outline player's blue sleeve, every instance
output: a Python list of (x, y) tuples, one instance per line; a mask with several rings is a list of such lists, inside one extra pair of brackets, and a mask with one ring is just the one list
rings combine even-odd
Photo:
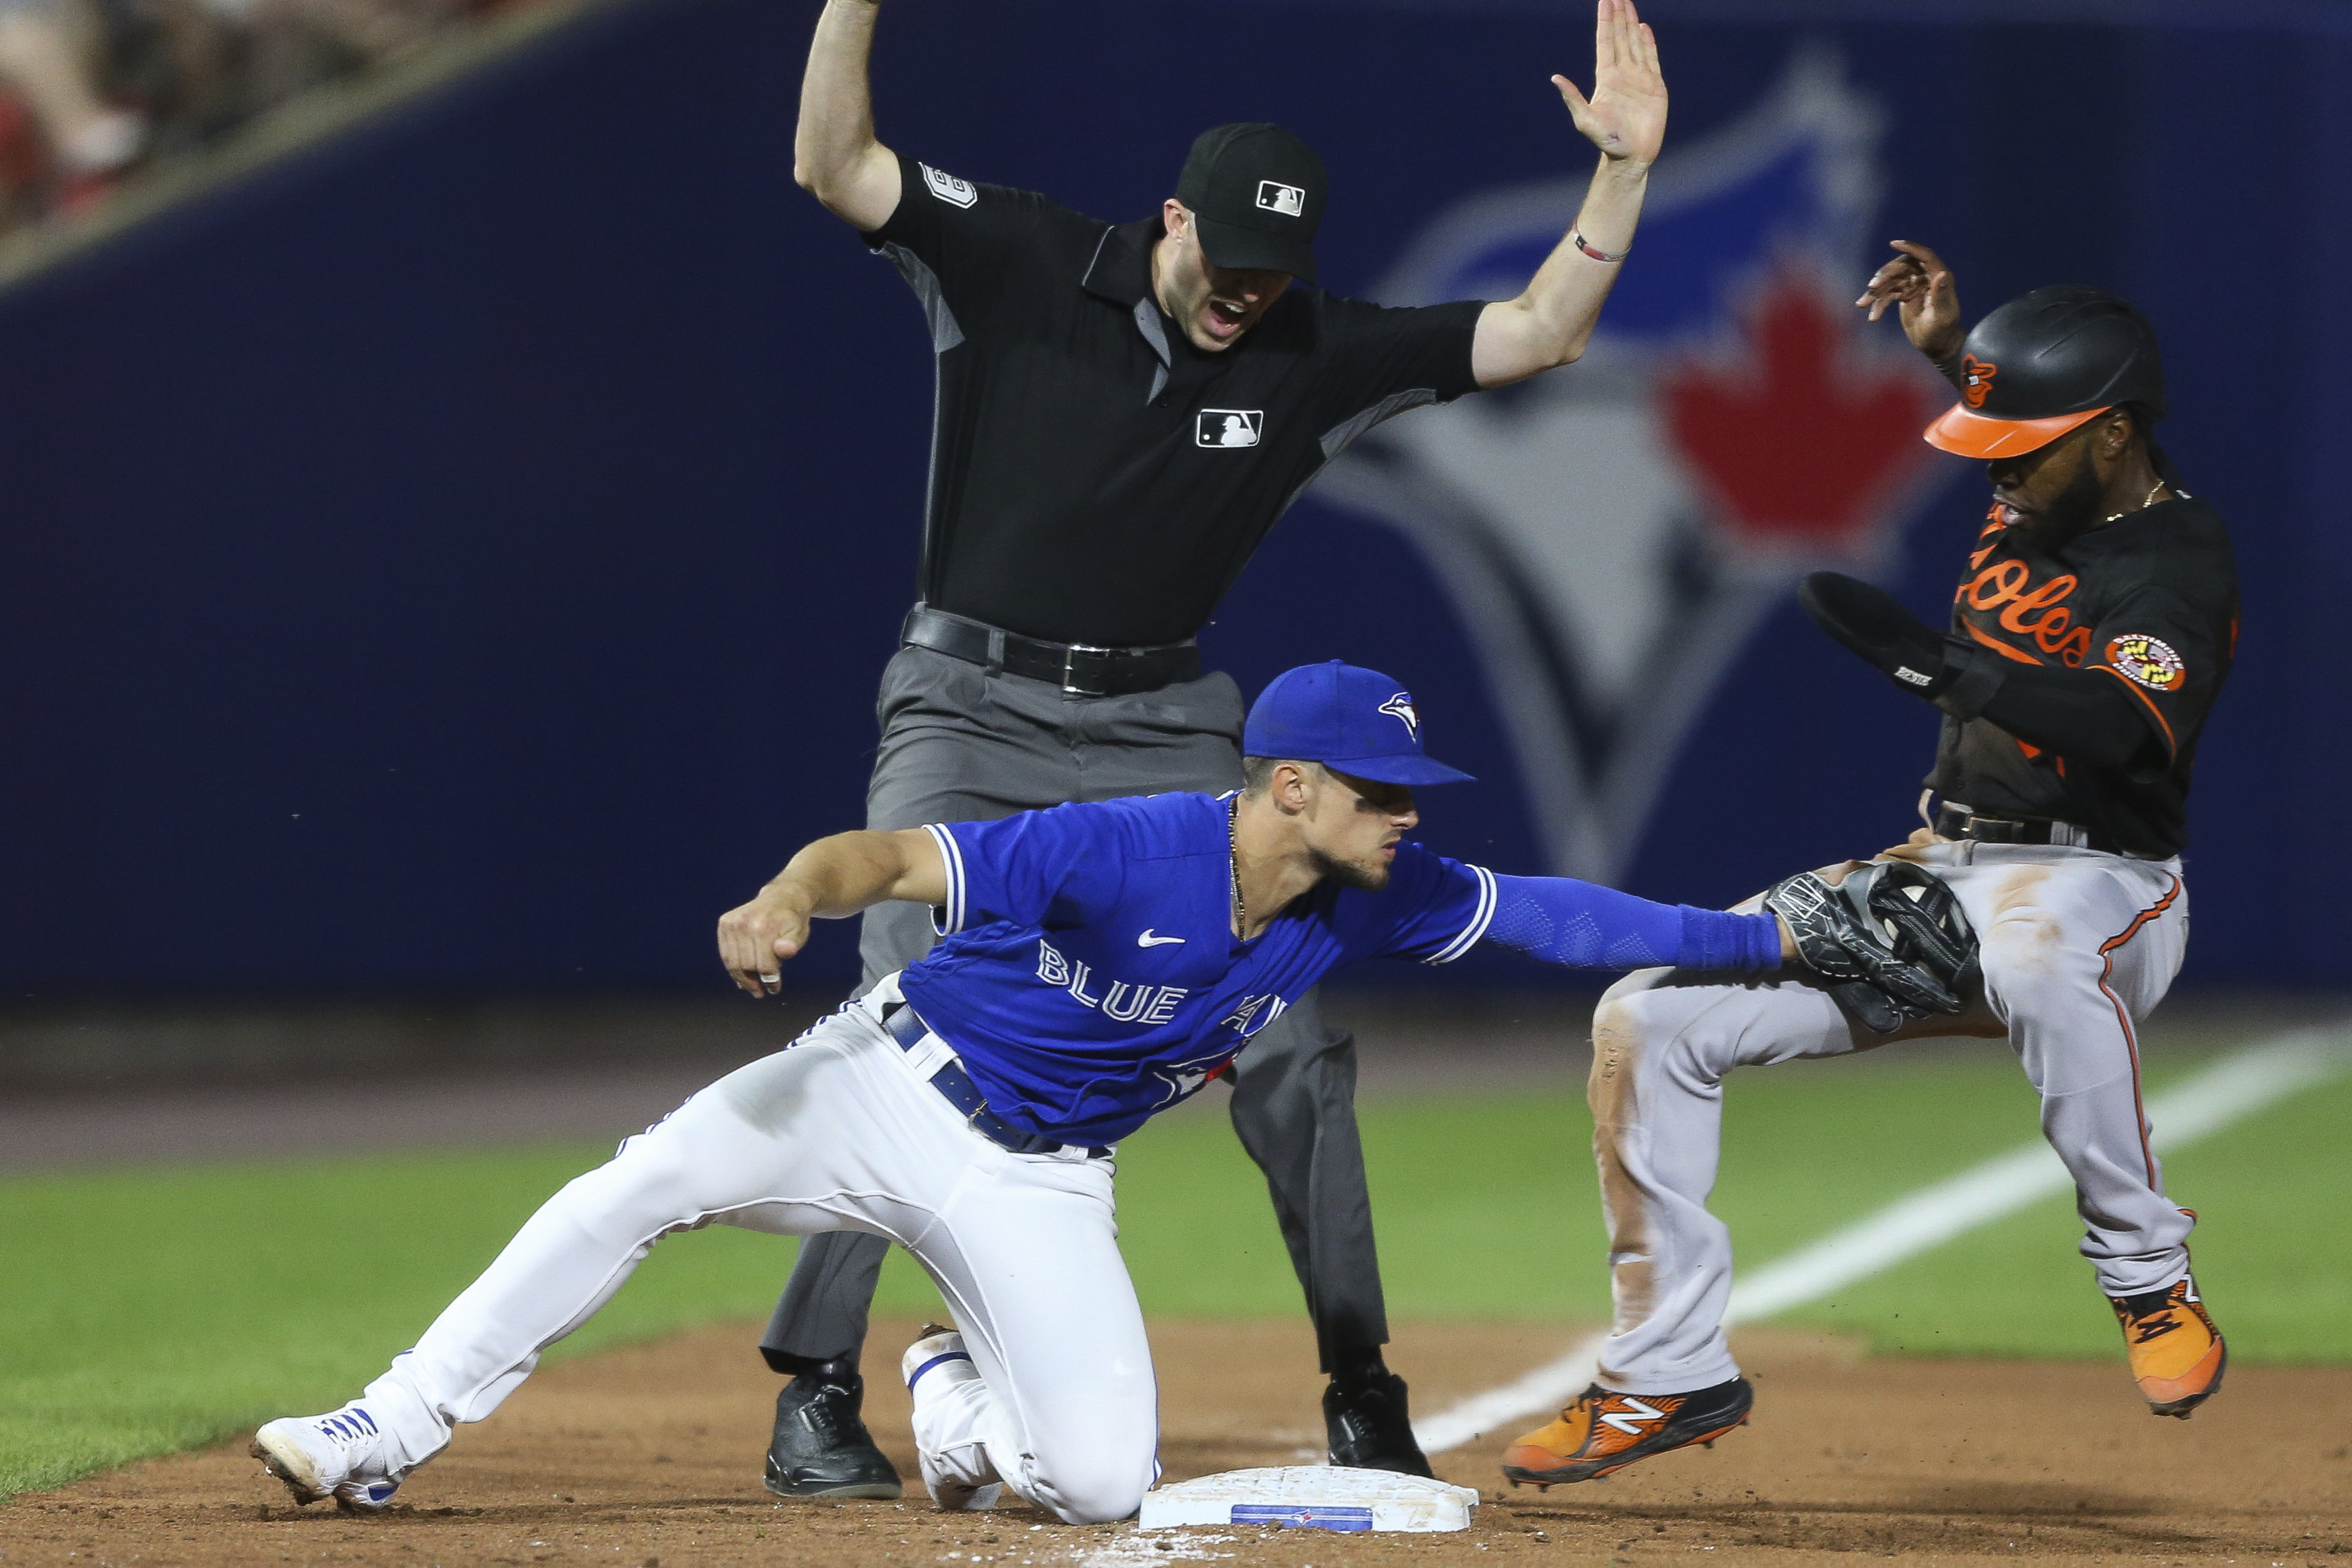
[(935, 923), (943, 936), (1004, 919), (1021, 925), (1059, 925), (1083, 921), (1087, 912), (1116, 898), (1127, 857), (1118, 850), (1116, 827), (1096, 805), (1069, 804), (992, 821), (927, 825), (926, 830), (939, 846), (946, 872), (947, 899), (935, 912)]
[(1415, 958), (1430, 963), (1449, 963), (1469, 950), (1486, 932), (1494, 912), (1495, 875), (1486, 870), (1442, 857), (1414, 842), (1399, 843), (1387, 886), (1377, 892), (1347, 891), (1339, 895), (1337, 923), (1347, 956)]
[(1704, 971), (1776, 969), (1781, 961), (1778, 921), (1770, 915), (1745, 915), (1686, 906), (1664, 905), (1570, 878), (1507, 876), (1445, 858), (1411, 842), (1399, 845), (1389, 887), (1348, 909), (1342, 918), (1350, 956), (1414, 957), (1429, 963), (1450, 963), (1486, 939), (1549, 962), (1570, 967), (1627, 969), (1666, 965)]
[(1629, 969), (1667, 965), (1697, 971), (1769, 971), (1781, 963), (1779, 925), (1773, 915), (1739, 915), (1684, 905), (1664, 905), (1598, 885), (1567, 878), (1491, 875), (1493, 909), (1483, 932), (1484, 938), (1550, 963), (1571, 967)]
[(1480, 865), (1465, 865), (1406, 841), (1388, 868), (1388, 885), (1378, 891), (1340, 891), (1334, 908), (1334, 925), (1347, 959), (1420, 959), (1424, 964), (1450, 964), (1475, 946), (1494, 915), (1494, 873)]

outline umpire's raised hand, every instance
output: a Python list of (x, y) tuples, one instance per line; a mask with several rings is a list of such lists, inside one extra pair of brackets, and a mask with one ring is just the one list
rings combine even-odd
[(1596, 13), (1594, 89), (1589, 98), (1565, 75), (1552, 76), (1577, 129), (1610, 159), (1647, 168), (1661, 152), (1667, 117), (1668, 95), (1652, 28), (1641, 21), (1632, 0), (1600, 0)]

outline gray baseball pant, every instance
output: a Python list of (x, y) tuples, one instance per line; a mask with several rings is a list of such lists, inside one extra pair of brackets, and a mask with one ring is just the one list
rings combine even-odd
[[(1221, 792), (1239, 786), (1244, 705), (1234, 682), (1222, 672), (1146, 693), (1101, 698), (1067, 694), (1050, 684), (986, 669), (926, 648), (903, 647), (887, 667), (877, 708), (882, 737), (868, 791), (867, 827), (893, 831), (940, 821), (992, 820), (1055, 804), (1186, 789)], [(1244, 1149), (1265, 1174), (1278, 1223), (1314, 1322), (1326, 1372), (1337, 1350), (1382, 1345), (1389, 1338), (1353, 1099), (1356, 1072), (1352, 1036), (1324, 1025), (1311, 993), (1254, 1037), (1233, 1064), (1230, 1115)], [(858, 1351), (887, 1242), (870, 1235), (836, 1231), (806, 1238), (760, 1348), (774, 1370), (792, 1374)], [(897, 902), (869, 909), (862, 923), (863, 988), (919, 958), (937, 939), (926, 909)]]
[(1603, 1386), (1645, 1397), (1708, 1388), (1738, 1374), (1720, 1324), (1733, 1285), (1729, 1228), (1705, 1207), (1717, 1177), (1725, 1079), (1734, 1068), (1851, 1054), (1896, 1041), (1948, 1036), (2007, 1037), (2042, 1102), (2042, 1130), (2074, 1177), (2084, 1235), (2081, 1246), (2105, 1293), (2117, 1297), (2164, 1289), (2188, 1274), (2192, 1215), (2168, 1197), (2144, 1111), (2137, 1027), (2163, 998), (2184, 956), (2189, 919), (2179, 861), (2148, 862), (2074, 847), (1938, 842), (1893, 852), (1932, 870), (1950, 885), (1979, 938), (1983, 988), (1963, 1017), (1918, 1019), (1885, 1037), (1851, 1023), (1822, 986), (1799, 974), (1733, 978), (1667, 969), (1638, 970), (1612, 987), (1596, 1010), (1590, 1093), (1616, 1313), (1597, 1372)]

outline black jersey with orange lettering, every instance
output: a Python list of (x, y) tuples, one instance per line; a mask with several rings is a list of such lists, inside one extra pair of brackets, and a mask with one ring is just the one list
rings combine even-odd
[(2224, 522), (2210, 503), (2187, 496), (2152, 505), (2074, 538), (2055, 553), (2042, 549), (2029, 526), (2003, 526), (1998, 507), (1983, 530), (1955, 598), (1952, 631), (2018, 663), (2082, 671), (2086, 679), (2114, 681), (2128, 695), (2147, 733), (2143, 746), (2118, 766), (2091, 764), (2066, 757), (2064, 747), (2031, 745), (1987, 719), (1946, 717), (1929, 784), (1945, 801), (1990, 817), (2069, 821), (2133, 854), (2168, 858), (2187, 844), (2186, 804), (2199, 732), (2230, 672), (2237, 632), (2238, 591), (2233, 554)]

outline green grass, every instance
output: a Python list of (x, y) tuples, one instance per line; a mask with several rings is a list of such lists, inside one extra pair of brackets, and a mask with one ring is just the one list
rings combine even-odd
[[(1605, 1246), (1590, 1152), (1591, 1123), (1580, 1088), (1541, 1092), (1431, 1096), (1364, 1104), (1360, 1113), (1391, 1313), (1402, 1317), (1554, 1318), (1591, 1323), (1608, 1316)], [(1836, 1063), (1746, 1075), (1735, 1083), (1727, 1115), (1724, 1166), (1717, 1203), (1749, 1261), (1769, 1258), (1878, 1207), (1897, 1190), (1947, 1176), (2033, 1134), (2032, 1099), (2012, 1067), (1975, 1051), (1947, 1065), (1931, 1061), (1893, 1071)], [(1220, 1116), (1192, 1115), (1151, 1126), (1121, 1148), (1122, 1235), (1147, 1308), (1199, 1314), (1295, 1312), (1302, 1301), (1255, 1172)]]
[[(2337, 1078), (2166, 1158), (2167, 1191), (2200, 1216), (2194, 1244), (2200, 1286), (2229, 1340), (2233, 1362), (2352, 1362), (2352, 1244), (2340, 1218), (2352, 1204), (2352, 1164), (2343, 1157), (2343, 1129), (2352, 1123), (2352, 1079)], [(2040, 1204), (1781, 1320), (1867, 1333), (1874, 1348), (1888, 1353), (2108, 1357), (2119, 1343), (2114, 1320), (2074, 1249), (2082, 1232), (2069, 1197)]]
[[(538, 1203), (608, 1146), (567, 1145), (14, 1177), (0, 1189), (0, 1496), (209, 1440), (272, 1415), (331, 1406), (376, 1372), (473, 1276)], [(1606, 1281), (1581, 1093), (1549, 1091), (1369, 1102), (1362, 1115), (1391, 1312), (1401, 1319), (1507, 1318), (1590, 1323), (1606, 1316)], [(1798, 1065), (1733, 1081), (1717, 1204), (1750, 1267), (2033, 1134), (2033, 1100), (2004, 1052), (1922, 1047), (1901, 1059)], [(2176, 1155), (2168, 1165), (2173, 1194), (2200, 1210), (2199, 1271), (2239, 1357), (2255, 1361), (2352, 1361), (2352, 1249), (2336, 1218), (2352, 1206), (2352, 1166), (2336, 1153), (2352, 1113), (2352, 1080), (2336, 1080)], [(2071, 1206), (2055, 1200), (2000, 1222), (1783, 1320), (1860, 1332), (1882, 1350), (2029, 1355), (2113, 1355), (2115, 1330), (2074, 1248)], [(1290, 1314), (1301, 1301), (1257, 1176), (1217, 1111), (1157, 1124), (1121, 1150), (1122, 1238), (1147, 1311), (1199, 1317)], [(571, 1354), (700, 1322), (763, 1316), (790, 1264), (789, 1242), (719, 1228), (667, 1241), (604, 1314), (555, 1354)], [(912, 1265), (894, 1255), (879, 1302), (883, 1311), (928, 1312), (937, 1297)], [(2151, 1074), (2158, 1086), (2200, 1063), (2177, 1056)]]
[[(549, 1194), (610, 1148), (563, 1146), (18, 1178), (0, 1184), (0, 1495), (204, 1441), (262, 1418), (339, 1404), (407, 1344)], [(607, 1312), (562, 1349), (571, 1354), (716, 1316), (756, 1313), (761, 1288), (772, 1293), (790, 1262), (789, 1244), (744, 1233), (711, 1231), (663, 1248)]]

